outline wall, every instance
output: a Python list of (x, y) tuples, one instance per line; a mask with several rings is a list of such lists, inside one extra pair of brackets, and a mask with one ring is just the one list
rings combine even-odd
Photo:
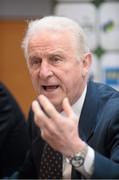
[(0, 19), (14, 19), (23, 18), (21, 19), (29, 18), (33, 18), (45, 16), (52, 13), (53, 1), (51, 0), (0, 0)]
[(75, 20), (82, 26), (87, 36), (88, 44), (89, 48), (93, 54), (93, 62), (91, 70), (91, 76), (95, 81), (99, 81), (107, 84), (118, 90), (119, 90), (119, 17), (119, 0), (57, 0), (57, 4), (56, 2), (54, 9), (54, 12), (56, 15), (65, 16)]
[(39, 18), (47, 15), (52, 14), (52, 1), (48, 0), (42, 0), (44, 1), (38, 0), (0, 0), (0, 80), (3, 81), (13, 94), (20, 105), (23, 111), (26, 116), (28, 115), (29, 108), (33, 99), (37, 96), (36, 95), (33, 89), (32, 85), (27, 68), (26, 64), (21, 47), (21, 42), (23, 38), (26, 27), (26, 20), (29, 19)]

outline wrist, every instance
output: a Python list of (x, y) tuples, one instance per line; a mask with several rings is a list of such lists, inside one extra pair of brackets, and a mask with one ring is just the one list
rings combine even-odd
[(73, 168), (78, 168), (84, 165), (84, 163), (88, 150), (88, 145), (85, 143), (81, 149), (82, 150), (78, 151), (74, 154), (70, 156), (68, 156), (66, 157), (66, 161), (72, 165), (73, 166), (75, 167)]
[[(76, 154), (80, 152), (82, 152), (86, 145), (86, 143), (84, 141), (80, 140), (79, 142), (79, 140), (71, 147), (73, 148), (70, 154), (68, 155), (72, 157)], [(67, 157), (68, 157), (68, 156), (67, 155)]]

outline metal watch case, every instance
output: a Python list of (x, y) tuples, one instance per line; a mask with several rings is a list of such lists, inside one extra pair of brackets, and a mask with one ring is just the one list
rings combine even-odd
[(78, 168), (82, 166), (83, 166), (85, 158), (83, 154), (81, 153), (77, 153), (75, 156), (70, 159), (70, 163), (73, 167)]

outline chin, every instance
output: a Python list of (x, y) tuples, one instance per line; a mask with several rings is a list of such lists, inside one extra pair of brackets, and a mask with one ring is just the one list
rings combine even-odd
[(55, 99), (49, 99), (50, 101), (54, 106), (57, 110), (59, 112), (61, 112), (62, 108), (62, 101), (59, 101)]

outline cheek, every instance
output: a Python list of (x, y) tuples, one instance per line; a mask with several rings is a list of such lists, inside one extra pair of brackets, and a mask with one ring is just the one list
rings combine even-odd
[(66, 93), (71, 103), (72, 102), (77, 98), (77, 97), (79, 93), (80, 89), (80, 88), (82, 85), (82, 76), (80, 70), (76, 68), (73, 69), (73, 70), (66, 74), (66, 82), (65, 80)]
[(32, 80), (35, 81), (38, 79), (38, 71), (29, 70), (29, 73)]
[(62, 84), (63, 92), (64, 90), (66, 94), (68, 97), (70, 93), (72, 88), (74, 88), (74, 83), (75, 85), (74, 81), (75, 82), (74, 76), (74, 72), (68, 70), (66, 71), (65, 69), (65, 71), (61, 73), (59, 77), (60, 77), (60, 80)]
[(30, 76), (33, 86), (35, 90), (35, 91), (39, 92), (39, 86), (38, 77), (38, 73), (33, 71), (29, 71)]

